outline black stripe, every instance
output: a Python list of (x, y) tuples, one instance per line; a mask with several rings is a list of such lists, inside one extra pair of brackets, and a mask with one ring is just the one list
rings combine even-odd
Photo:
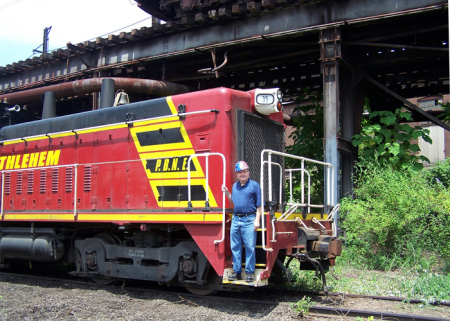
[(173, 115), (165, 98), (157, 98), (157, 99), (133, 103), (115, 107), (89, 111), (80, 113), (62, 116), (30, 122), (4, 127), (0, 129), (0, 134), (3, 140), (57, 132), (62, 131), (73, 130), (122, 122), (127, 121), (127, 115), (134, 114), (134, 120)]
[[(158, 191), (160, 196), (160, 201), (188, 201), (188, 185), (181, 185), (179, 186), (157, 186)], [(203, 185), (191, 185), (191, 201), (204, 201), (206, 198), (205, 190)]]
[(180, 143), (184, 142), (183, 136), (181, 135), (180, 128), (171, 128), (169, 129), (161, 129), (153, 131), (143, 132), (137, 133), (137, 137), (141, 146), (145, 146), (158, 145), (165, 144)]

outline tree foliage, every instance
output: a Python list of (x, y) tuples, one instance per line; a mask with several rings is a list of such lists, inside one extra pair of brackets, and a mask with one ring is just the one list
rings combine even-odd
[[(295, 142), (291, 145), (286, 147), (286, 152), (295, 155), (317, 160), (323, 160), (324, 156), (323, 151), (323, 107), (320, 103), (323, 95), (309, 92), (309, 88), (303, 88), (302, 93), (297, 99), (298, 105), (294, 110), (299, 116), (294, 119), (294, 130), (289, 137)], [(311, 191), (311, 203), (319, 203), (323, 202), (323, 168), (305, 163), (306, 169), (312, 176)], [(301, 192), (300, 187), (300, 173), (298, 172), (293, 178), (293, 187), (294, 185), (293, 195), (296, 200), (300, 199)], [(286, 168), (301, 168), (301, 162), (295, 159), (286, 159)]]
[[(412, 122), (412, 117), (410, 113), (397, 109), (394, 113), (387, 111), (377, 111), (370, 113), (368, 122), (362, 128), (361, 133), (353, 136), (352, 145), (360, 147), (360, 156), (359, 162), (361, 166), (373, 162), (381, 167), (388, 166), (398, 170), (408, 168), (417, 171), (423, 168), (423, 161), (429, 161), (425, 156), (416, 154), (420, 151), (419, 144), (412, 142), (420, 137), (429, 143), (433, 143), (429, 135), (429, 130), (416, 126), (412, 127), (404, 122)], [(372, 121), (379, 118), (378, 124)]]
[(450, 124), (450, 102), (448, 102), (444, 104), (441, 104), (441, 106), (444, 111), (444, 113), (443, 114), (438, 116), (438, 118), (442, 119), (443, 122), (447, 124)]

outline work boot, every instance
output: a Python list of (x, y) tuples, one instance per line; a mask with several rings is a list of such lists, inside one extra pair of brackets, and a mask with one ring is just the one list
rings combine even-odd
[(229, 281), (241, 280), (241, 275), (239, 272), (239, 274), (235, 272), (233, 272), (228, 278)]

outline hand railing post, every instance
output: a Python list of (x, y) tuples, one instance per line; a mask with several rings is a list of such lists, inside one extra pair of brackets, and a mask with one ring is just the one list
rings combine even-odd
[(74, 164), (74, 169), (75, 173), (74, 178), (74, 206), (73, 210), (74, 220), (77, 220), (77, 186), (78, 168), (78, 164)]

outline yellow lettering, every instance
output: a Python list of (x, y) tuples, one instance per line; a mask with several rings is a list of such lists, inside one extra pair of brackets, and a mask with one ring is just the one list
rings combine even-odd
[(53, 165), (58, 165), (59, 159), (60, 154), (61, 150), (58, 150), (54, 151), (49, 151), (47, 156), (46, 165), (46, 166)]
[(41, 152), (39, 156), (38, 166), (45, 166), (45, 161), (47, 153), (48, 152)]
[(187, 163), (188, 157), (184, 157), (183, 160), (183, 164), (182, 168), (183, 172), (185, 170), (187, 170)]
[(161, 160), (159, 159), (157, 159), (155, 167), (155, 172), (159, 171), (161, 170), (160, 166), (161, 168)]
[(15, 156), (8, 156), (7, 159), (6, 165), (6, 169), (13, 169), (14, 167)]
[(178, 169), (177, 167), (178, 163), (178, 158), (174, 158), (172, 164), (172, 169), (170, 170), (175, 171), (179, 170)]
[(14, 169), (20, 169), (20, 157), (21, 159), (20, 155), (17, 155), (16, 158), (14, 166)]
[(36, 167), (38, 163), (39, 155), (39, 153), (33, 153), (31, 154), (30, 154), (29, 167)]
[(24, 154), (23, 157), (22, 161), (21, 168), (27, 168), (28, 166), (28, 162), (30, 154)]
[(0, 170), (3, 170), (4, 164), (5, 161), (7, 157), (5, 156), (1, 157), (0, 158)]
[(168, 171), (169, 165), (169, 161), (170, 161), (169, 159), (165, 159), (164, 162), (163, 172), (164, 171)]

